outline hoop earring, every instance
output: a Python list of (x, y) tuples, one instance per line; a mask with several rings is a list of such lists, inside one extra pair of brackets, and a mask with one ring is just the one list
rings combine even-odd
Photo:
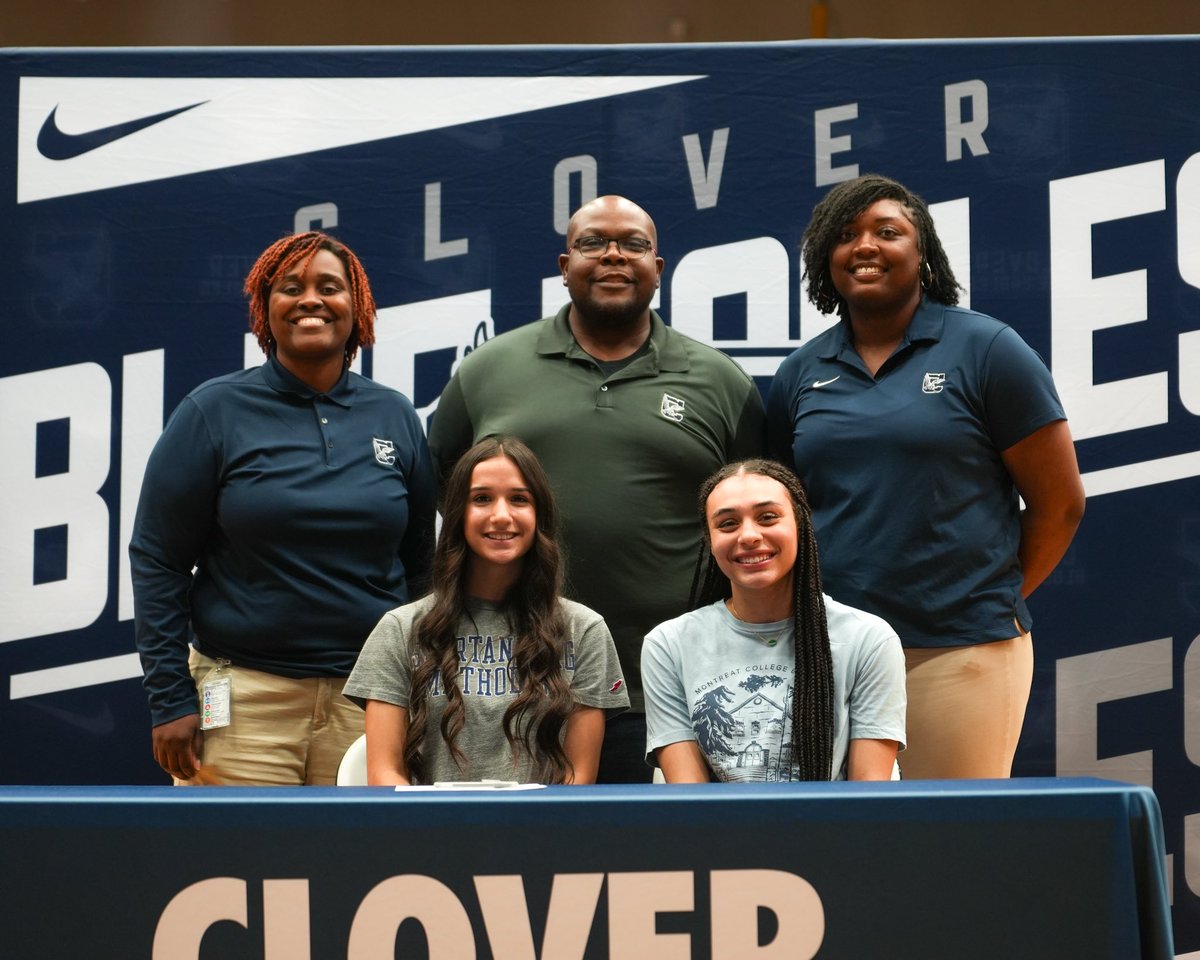
[(923, 259), (920, 264), (919, 275), (922, 288), (927, 291), (932, 288), (934, 281), (934, 275), (928, 261)]

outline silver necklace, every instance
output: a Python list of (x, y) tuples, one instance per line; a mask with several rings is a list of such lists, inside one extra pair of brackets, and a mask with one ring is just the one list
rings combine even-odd
[[(757, 631), (750, 631), (755, 638), (770, 648), (775, 648), (786, 633), (786, 627), (784, 630), (770, 634)], [(728, 608), (732, 614), (738, 621), (748, 625), (756, 625), (751, 622), (740, 615), (732, 598), (728, 600)]]

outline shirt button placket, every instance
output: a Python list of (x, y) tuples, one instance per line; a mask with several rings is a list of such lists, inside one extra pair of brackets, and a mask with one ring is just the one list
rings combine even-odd
[(333, 462), (335, 442), (331, 435), (332, 432), (329, 427), (329, 419), (322, 411), (322, 400), (318, 399), (316, 406), (316, 410), (319, 430), (324, 441), (326, 456), (326, 462), (327, 466), (332, 466)]

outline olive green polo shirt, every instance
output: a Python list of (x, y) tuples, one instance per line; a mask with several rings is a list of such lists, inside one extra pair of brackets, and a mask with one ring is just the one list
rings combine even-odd
[(430, 449), (440, 476), (444, 477), (461, 453), (482, 437), (503, 434), (520, 436), (540, 458), (553, 485), (560, 510), (561, 544), (567, 557), (567, 595), (604, 615), (616, 642), (634, 710), (641, 711), (640, 652), (643, 636), (659, 623), (685, 612), (702, 539), (696, 492), (704, 479), (727, 462), (764, 453), (763, 403), (753, 379), (723, 353), (669, 328), (652, 310), (649, 349), (607, 377), (597, 362), (578, 345), (569, 328), (567, 305), (558, 314), (498, 336), (467, 356), (443, 393), (430, 430)]

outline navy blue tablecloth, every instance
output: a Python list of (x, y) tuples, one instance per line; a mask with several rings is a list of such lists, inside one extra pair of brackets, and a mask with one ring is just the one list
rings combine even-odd
[(404, 957), (562, 957), (698, 957), (991, 958), (1119, 960), (1173, 957), (1159, 808), (1151, 790), (1094, 779), (860, 784), (559, 787), (528, 791), (398, 793), (382, 788), (0, 788), (0, 915), (8, 956), (284, 959)]

